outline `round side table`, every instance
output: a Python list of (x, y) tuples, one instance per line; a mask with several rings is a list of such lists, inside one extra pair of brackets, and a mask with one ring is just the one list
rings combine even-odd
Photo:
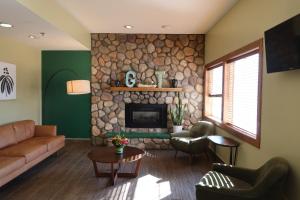
[(230, 149), (230, 154), (229, 161), (230, 165), (235, 165), (236, 163), (237, 156), (238, 150), (238, 148), (240, 144), (236, 141), (231, 138), (223, 136), (217, 135), (212, 135), (207, 138), (215, 145), (217, 145), (225, 147), (229, 147)]

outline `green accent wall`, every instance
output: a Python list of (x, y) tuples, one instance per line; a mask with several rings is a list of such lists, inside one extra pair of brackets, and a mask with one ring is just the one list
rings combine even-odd
[(63, 134), (68, 138), (89, 138), (91, 131), (90, 123), (91, 119), (90, 112), (91, 104), (91, 94), (77, 95), (68, 95), (66, 92), (66, 82), (70, 80), (81, 79), (90, 80), (91, 68), (91, 56), (90, 51), (42, 51), (42, 124), (57, 125), (59, 134)]

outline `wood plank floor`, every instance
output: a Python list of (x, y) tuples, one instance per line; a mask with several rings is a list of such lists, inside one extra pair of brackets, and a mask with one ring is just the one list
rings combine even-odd
[[(3, 200), (120, 200), (180, 200), (191, 200), (195, 199), (195, 185), (200, 179), (211, 167), (211, 163), (206, 160), (205, 156), (200, 156), (191, 165), (187, 155), (183, 153), (178, 153), (178, 158), (174, 159), (174, 151), (169, 150), (163, 151), (156, 150), (148, 151), (142, 162), (141, 170), (138, 178), (133, 179), (119, 178), (115, 186), (107, 186), (108, 182), (107, 178), (95, 178), (92, 164), (87, 157), (87, 154), (91, 148), (90, 143), (85, 141), (69, 141), (64, 149), (58, 157), (53, 156), (44, 161), (30, 170), (4, 186), (0, 190), (0, 199)], [(121, 170), (130, 170), (135, 166), (126, 165)], [(108, 170), (110, 166), (101, 166), (101, 170)]]

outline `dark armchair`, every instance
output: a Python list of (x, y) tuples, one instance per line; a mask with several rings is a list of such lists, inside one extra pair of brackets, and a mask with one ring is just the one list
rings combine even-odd
[(175, 133), (171, 133), (171, 137), (170, 142), (173, 147), (176, 151), (175, 156), (176, 157), (178, 151), (181, 151), (190, 154), (190, 160), (192, 161), (193, 156), (197, 154), (205, 153), (208, 158), (208, 146), (209, 140), (208, 142), (207, 136), (213, 134), (215, 130), (213, 123), (206, 121), (200, 121), (194, 125), (189, 131), (184, 131)]
[(280, 158), (273, 158), (266, 163), (260, 168), (255, 170), (247, 169), (220, 164), (214, 164), (213, 169), (203, 176), (203, 177), (200, 181), (196, 186), (196, 192), (197, 200), (220, 200), (218, 199), (227, 200), (283, 200), (283, 187), (288, 175), (289, 167), (288, 163), (284, 159)]

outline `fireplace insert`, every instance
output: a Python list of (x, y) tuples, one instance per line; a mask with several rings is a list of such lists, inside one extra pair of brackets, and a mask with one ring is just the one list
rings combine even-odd
[(128, 104), (125, 104), (125, 126), (131, 128), (166, 128), (167, 126), (167, 104), (137, 104), (132, 103)]

